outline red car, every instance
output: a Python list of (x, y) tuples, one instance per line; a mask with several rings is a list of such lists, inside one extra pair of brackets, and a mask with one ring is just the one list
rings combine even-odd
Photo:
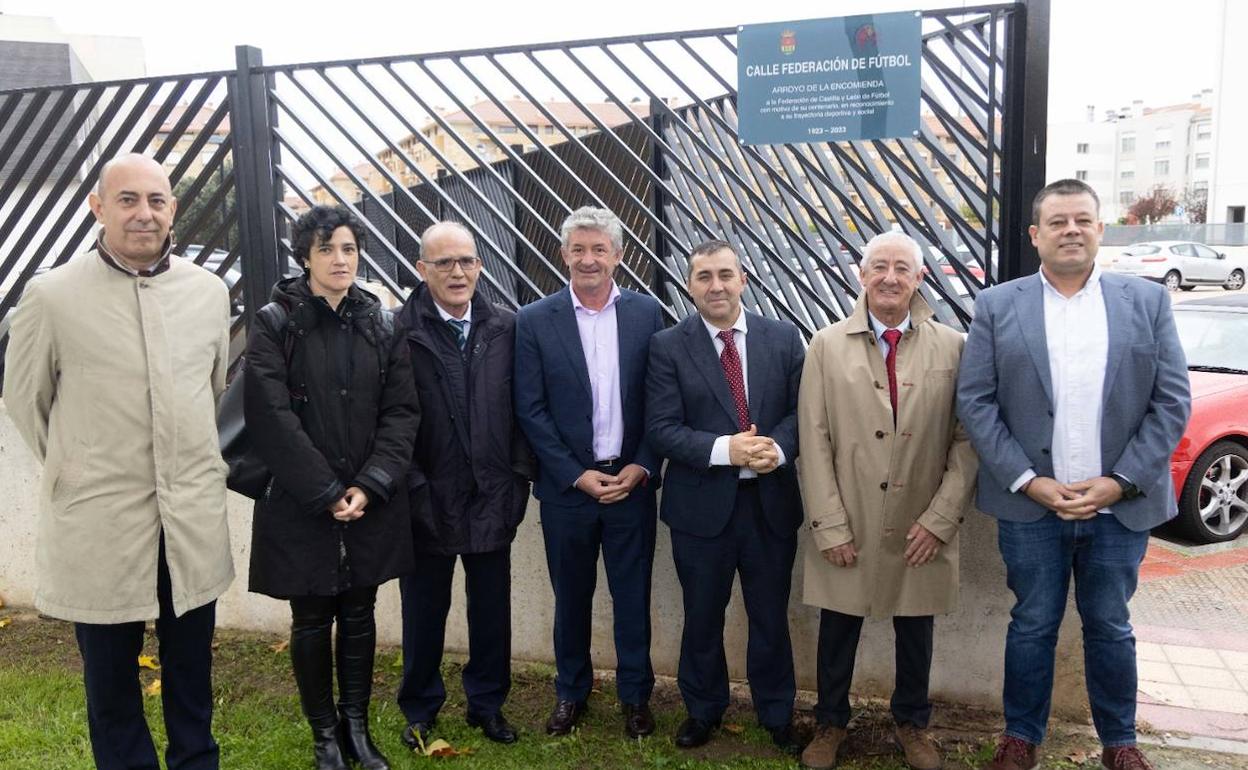
[(1248, 522), (1248, 295), (1231, 295), (1174, 304), (1174, 318), (1187, 359), (1192, 393), (1192, 411), (1188, 426), (1171, 459), (1171, 471), (1180, 513), (1172, 525), (1184, 537), (1201, 543), (1224, 542), (1240, 536)]

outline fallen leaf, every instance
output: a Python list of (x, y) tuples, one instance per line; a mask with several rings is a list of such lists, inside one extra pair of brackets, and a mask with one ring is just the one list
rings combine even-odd
[(4, 600), (2, 596), (0, 596), (0, 608), (3, 608), (5, 605)]
[(744, 732), (744, 726), (736, 723), (724, 723), (722, 727), (724, 731), (734, 735), (738, 735)]
[(155, 671), (160, 670), (160, 666), (157, 660), (153, 656), (147, 655), (140, 655), (138, 658), (138, 665), (142, 668), (146, 668)]
[(268, 648), (275, 653), (281, 653), (288, 649), (289, 645), (289, 640), (282, 640), (272, 645)]
[(5, 618), (0, 618), (0, 628), (3, 628), (11, 624), (12, 619), (7, 617)]
[(144, 695), (153, 696), (160, 695), (162, 691), (160, 679), (155, 679), (150, 684), (143, 688)]
[(1089, 755), (1085, 750), (1076, 750), (1065, 757), (1066, 760), (1077, 765), (1082, 765), (1086, 763)]

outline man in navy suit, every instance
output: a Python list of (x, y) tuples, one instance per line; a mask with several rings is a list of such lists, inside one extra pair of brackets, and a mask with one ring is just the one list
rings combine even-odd
[(557, 702), (545, 727), (550, 735), (568, 734), (584, 711), (593, 680), (590, 644), (598, 555), (600, 548), (613, 601), (618, 695), (623, 708), (626, 734), (634, 738), (654, 732), (654, 720), (647, 703), (655, 681), (650, 661), (650, 585), (655, 537), (655, 493), (659, 480), (659, 461), (644, 442), (644, 387), (650, 336), (663, 327), (662, 307), (653, 298), (617, 287), (612, 276), (622, 256), (623, 229), (619, 219), (607, 210), (585, 207), (572, 212), (561, 227), (561, 254), (570, 274), (570, 286), (521, 309), (517, 317), (514, 386), (515, 414), (539, 462), (534, 493), (541, 503), (541, 522), (555, 601), (554, 640)]
[(1177, 513), (1168, 464), (1190, 413), (1189, 381), (1167, 294), (1161, 286), (1137, 278), (1099, 272), (1095, 259), (1103, 230), (1096, 193), (1084, 182), (1063, 179), (1040, 190), (1033, 204), (1030, 237), (1041, 258), (1041, 271), (980, 293), (960, 366), (956, 411), (980, 456), (977, 507), (998, 519), (998, 542), (1015, 602), (1006, 641), (1003, 705), (1007, 724), (989, 770), (1029, 770), (1037, 766), (1036, 749), (1044, 737), (1050, 706), (1056, 641), (1072, 573), (1083, 632), (1087, 686), (1095, 727), (1103, 746), (1102, 765), (1113, 770), (1148, 770), (1151, 766), (1135, 744), (1137, 668), (1128, 608), (1151, 530)]
[(685, 749), (706, 744), (728, 705), (729, 689), (722, 630), (735, 574), (739, 574), (749, 625), (747, 673), (758, 721), (782, 750), (796, 755), (802, 749), (791, 727), (795, 682), (787, 613), (797, 529), (804, 517), (793, 463), (798, 453), (796, 409), (805, 349), (795, 326), (743, 311), (739, 300), (747, 282), (737, 255), (725, 241), (707, 241), (690, 254), (687, 287), (699, 312), (651, 340), (647, 401), (648, 440), (655, 451), (668, 459), (661, 517), (670, 527), (675, 565), (682, 588), (685, 617), (677, 682), (689, 713), (674, 741)]

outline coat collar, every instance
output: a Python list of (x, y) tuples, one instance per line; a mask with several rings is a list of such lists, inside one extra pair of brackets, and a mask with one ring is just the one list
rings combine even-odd
[[(858, 298), (853, 311), (847, 321), (846, 334), (866, 333), (873, 333), (867, 306), (867, 298), (864, 290)], [(910, 333), (935, 316), (933, 310), (920, 293), (916, 290), (910, 301)]]

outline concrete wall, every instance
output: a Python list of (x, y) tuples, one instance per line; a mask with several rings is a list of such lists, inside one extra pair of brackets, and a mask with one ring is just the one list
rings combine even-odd
[[(962, 598), (960, 611), (937, 619), (931, 686), (934, 699), (999, 708), (1004, 639), (1011, 603), (996, 545), (996, 525), (985, 515), (969, 514), (962, 535)], [(35, 593), (34, 539), (38, 466), (16, 433), (0, 401), (0, 497), (6, 504), (0, 507), (0, 593), (9, 604), (32, 604)], [(552, 597), (541, 538), (538, 505), (532, 502), (513, 549), (513, 654), (517, 659), (551, 661)], [(286, 603), (246, 592), (251, 513), (249, 500), (230, 494), (230, 522), (237, 579), (218, 604), (219, 625), (282, 633), (289, 625)], [(666, 527), (660, 524), (653, 582), (653, 665), (658, 674), (675, 675), (682, 624), (682, 605)], [(867, 621), (859, 648), (854, 688), (857, 693), (888, 697), (893, 683), (893, 650), (891, 622)], [(1054, 711), (1067, 716), (1081, 716), (1086, 710), (1077, 619), (1071, 600), (1059, 645)], [(802, 559), (799, 553), (794, 576), (794, 594), (789, 611), (799, 688), (814, 690), (818, 611), (800, 603)], [(612, 606), (601, 567), (595, 604), (593, 648), (595, 667), (606, 670), (614, 666), (611, 626)], [(728, 610), (726, 640), (731, 676), (745, 678), (746, 620), (738, 589)], [(379, 633), (384, 643), (400, 642), (400, 618), (397, 585), (392, 582), (381, 589), (377, 612)], [(455, 596), (447, 637), (448, 649), (466, 649), (462, 573), (457, 570)], [(810, 547), (803, 535), (799, 548)]]

